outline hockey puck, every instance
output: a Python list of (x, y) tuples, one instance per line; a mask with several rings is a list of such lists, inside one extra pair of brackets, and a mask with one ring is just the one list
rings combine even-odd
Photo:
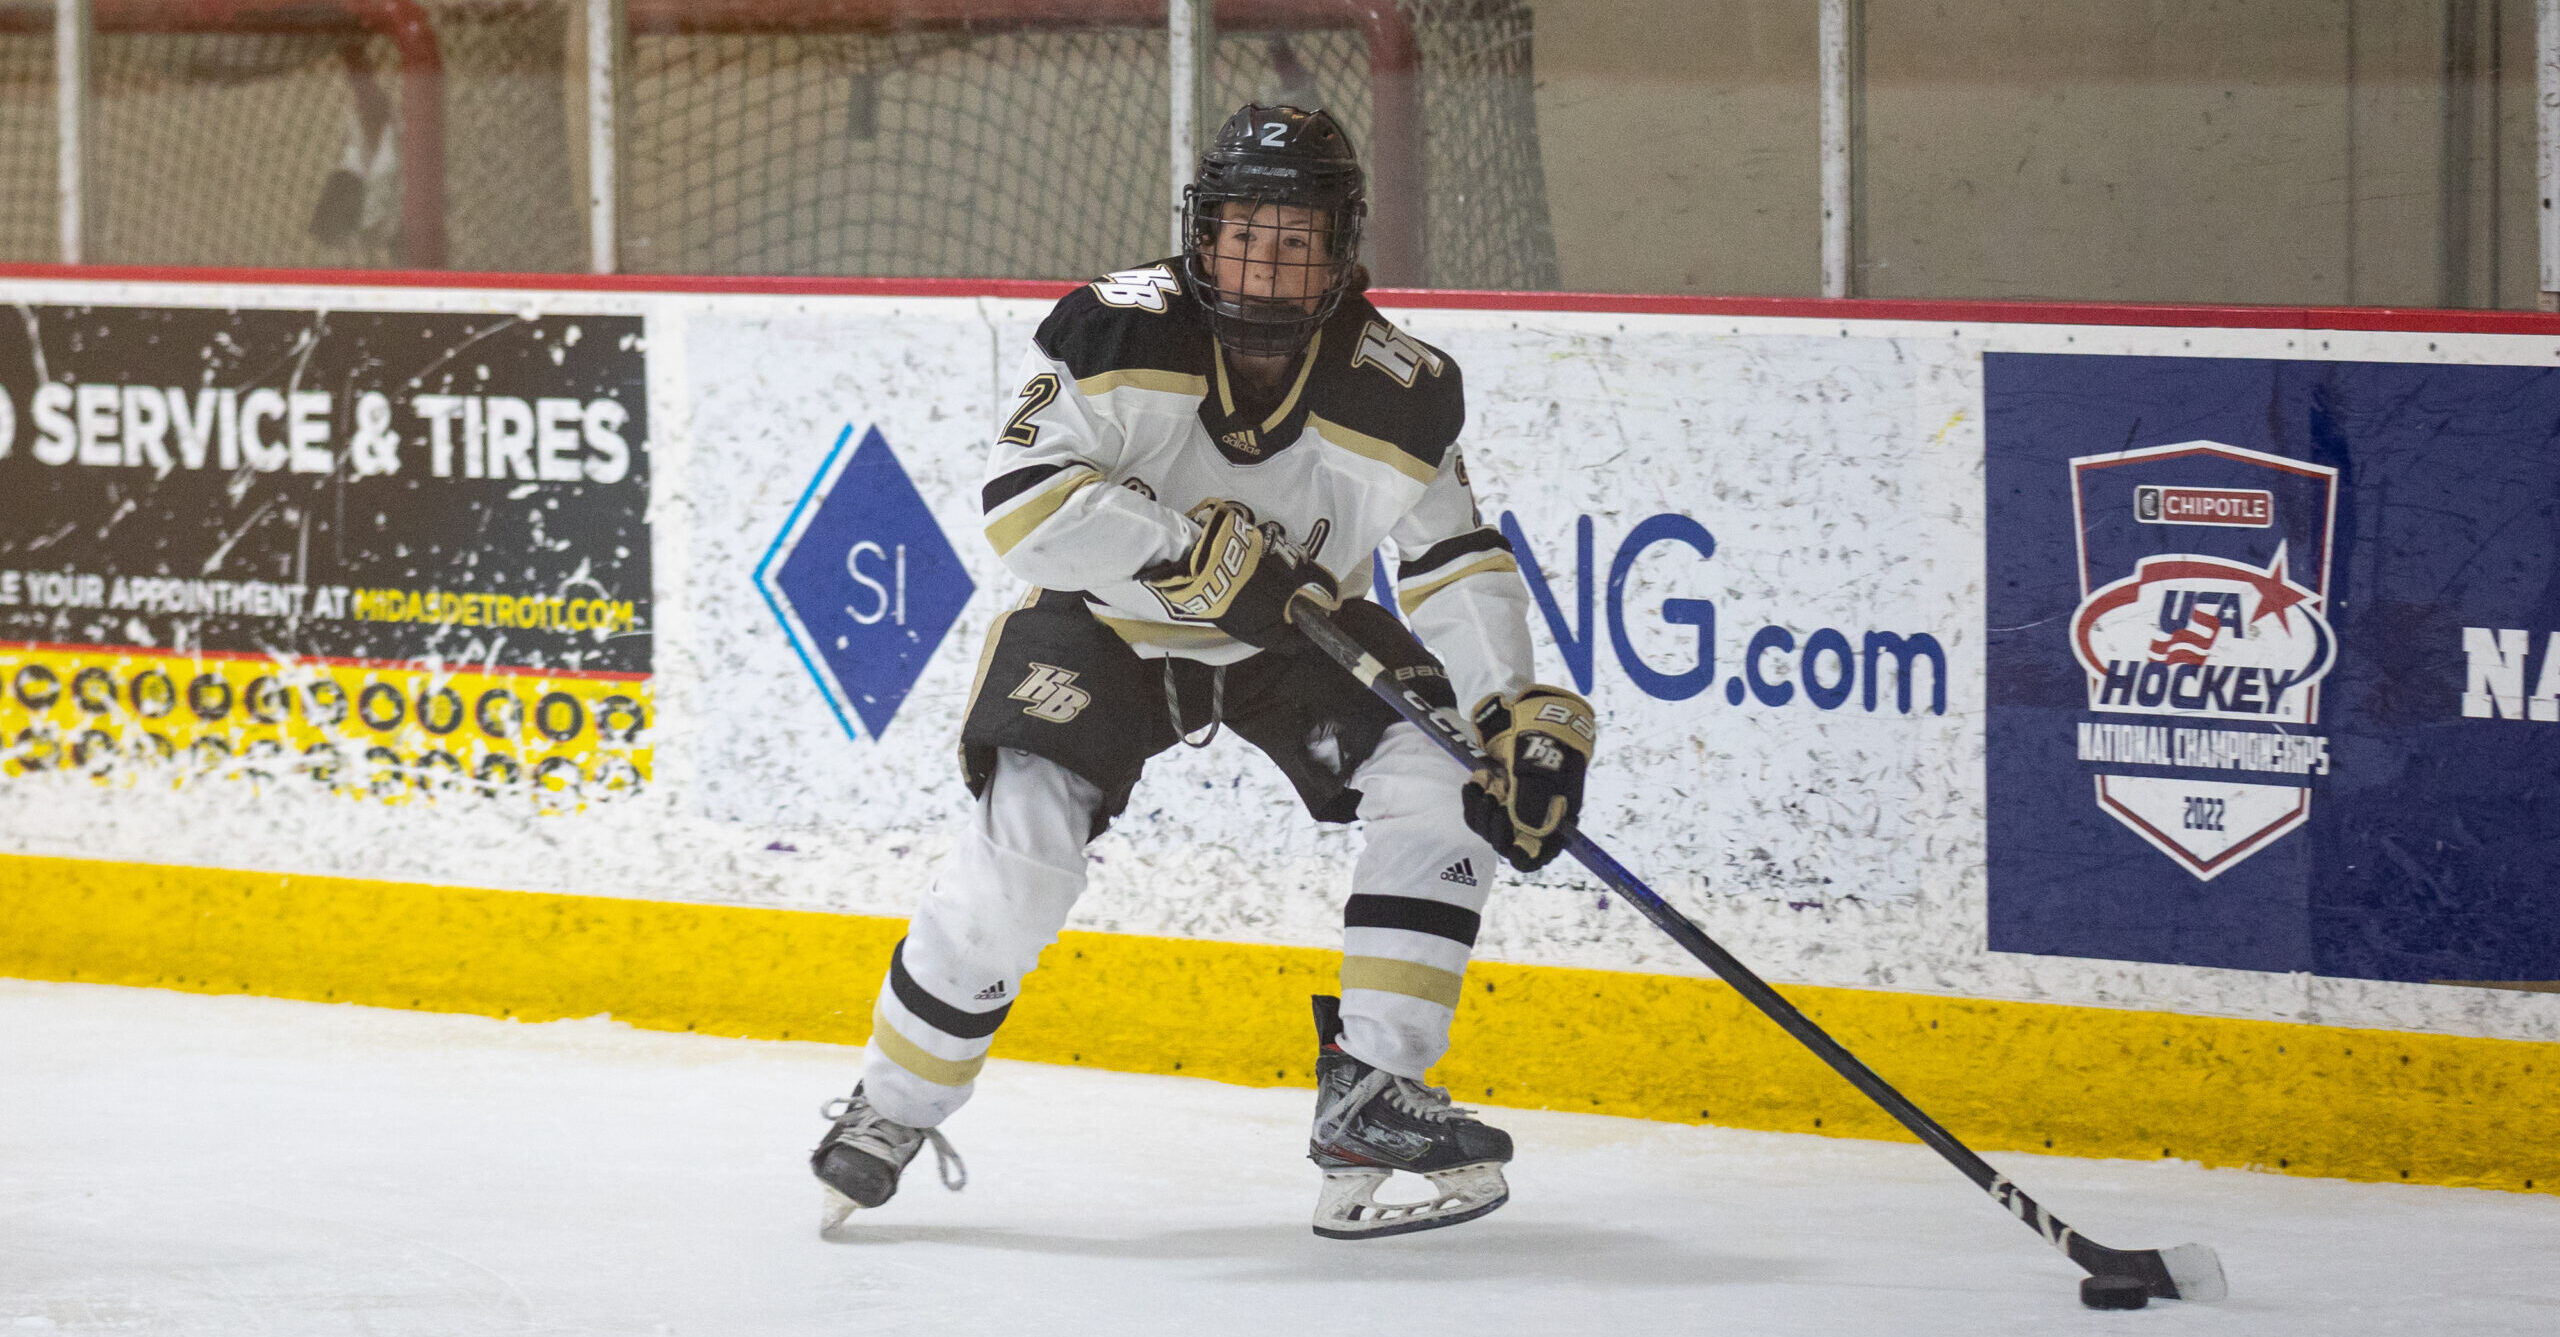
[(2142, 1279), (2132, 1277), (2099, 1275), (2087, 1277), (2080, 1282), (2080, 1298), (2085, 1307), (2103, 1310), (2138, 1310), (2146, 1307), (2149, 1299), (2149, 1287)]

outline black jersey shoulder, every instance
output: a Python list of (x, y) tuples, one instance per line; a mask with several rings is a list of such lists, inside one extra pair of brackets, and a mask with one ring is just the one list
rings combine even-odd
[(1080, 285), (1056, 304), (1039, 327), (1034, 340), (1043, 354), (1066, 365), (1078, 382), (1113, 372), (1154, 371), (1205, 377), (1212, 371), (1210, 334), (1203, 313), (1187, 288), (1179, 261), (1165, 260), (1112, 273)]
[(1465, 425), (1464, 395), (1461, 371), (1451, 356), (1400, 330), (1362, 296), (1347, 297), (1323, 329), (1320, 362), (1307, 390), (1311, 414), (1387, 443), (1435, 471)]

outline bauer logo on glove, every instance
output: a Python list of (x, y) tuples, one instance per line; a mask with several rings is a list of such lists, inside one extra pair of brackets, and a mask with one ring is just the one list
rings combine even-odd
[(1517, 869), (1531, 872), (1554, 860), (1572, 835), (1582, 806), (1585, 778), (1596, 741), (1596, 720), (1591, 705), (1580, 696), (1560, 688), (1534, 685), (1513, 698), (1487, 697), (1473, 711), (1473, 723), (1493, 768), (1474, 772), (1461, 795), (1467, 823)]
[(1207, 623), (1246, 643), (1264, 649), (1297, 647), (1304, 641), (1288, 624), (1291, 603), (1302, 598), (1329, 612), (1340, 604), (1332, 576), (1295, 546), (1258, 526), (1250, 509), (1237, 502), (1212, 499), (1193, 509), (1188, 517), (1200, 525), (1200, 534), (1184, 557), (1141, 572), (1140, 577), (1173, 618)]
[(1247, 573), (1256, 570), (1267, 548), (1267, 541), (1258, 528), (1246, 524), (1220, 527), (1216, 536), (1217, 546), (1214, 552), (1198, 551), (1202, 569), (1186, 572), (1180, 581), (1156, 586), (1170, 613), (1191, 620), (1211, 622), (1229, 611)]

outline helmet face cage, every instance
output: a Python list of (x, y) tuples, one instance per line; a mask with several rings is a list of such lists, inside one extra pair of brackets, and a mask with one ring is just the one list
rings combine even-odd
[[(1231, 351), (1252, 356), (1295, 352), (1329, 318), (1351, 286), (1365, 207), (1356, 201), (1315, 209), (1290, 199), (1226, 194), (1210, 195), (1193, 186), (1186, 194), (1187, 233), (1192, 242), (1185, 260), (1192, 287), (1206, 305), (1217, 339)], [(1236, 286), (1220, 285), (1222, 267)]]
[(1365, 205), (1361, 170), (1338, 126), (1326, 113), (1247, 106), (1230, 119), (1199, 166), (1198, 180), (1185, 191), (1186, 272), (1194, 293), (1206, 308), (1215, 337), (1230, 352), (1251, 356), (1287, 355), (1304, 346), (1354, 285)]

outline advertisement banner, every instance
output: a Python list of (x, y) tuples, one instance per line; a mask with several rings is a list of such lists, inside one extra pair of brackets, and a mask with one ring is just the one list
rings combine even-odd
[[(1535, 676), (1588, 695), (1603, 717), (1585, 819), (1609, 850), (1771, 979), (1850, 986), (2528, 1037), (2560, 1037), (2560, 990), (2441, 988), (2560, 982), (2560, 827), (2539, 811), (2560, 784), (2560, 379), (2548, 336), (2360, 332), (2314, 362), (2298, 331), (1482, 309), (1424, 302), (1388, 315), (1465, 369), (1464, 464), (1526, 587)], [(19, 280), (0, 336), (0, 844), (27, 855), (894, 916), (909, 913), (971, 809), (953, 744), (990, 626), (1027, 593), (983, 533), (986, 464), (1024, 385), (1020, 361), (1049, 302), (1006, 293), (665, 293)], [(1152, 759), (1128, 809), (1097, 842), (1070, 927), (1177, 939), (1336, 946), (1360, 830), (1316, 823), (1264, 757), (1226, 734)], [(1696, 962), (1568, 860), (1506, 885), (1486, 906), (1481, 959), (1678, 975)]]
[(632, 791), (648, 778), (653, 622), (646, 375), (642, 320), (629, 316), (20, 305), (20, 320), (0, 322), (0, 768), (12, 773), (68, 767), (121, 776), (284, 778), (393, 798), (455, 786), (538, 795), (545, 807)]
[[(1684, 378), (1608, 398), (1619, 355), (1475, 315), (1420, 312), (1421, 337), (1465, 353), (1470, 426), (1463, 447), (1486, 522), (1506, 535), (1529, 589), (1537, 675), (1590, 696), (1604, 715), (1606, 765), (1592, 778), (1591, 822), (1663, 886), (1807, 908), (1908, 902), (1967, 875), (1955, 860), (1899, 861), (1900, 848), (1954, 849), (1947, 816), (1969, 805), (1971, 563), (1903, 560), (1938, 534), (1931, 519), (1878, 514), (1855, 541), (1833, 535), (1823, 500), (1847, 476), (1916, 505), (1960, 506), (1971, 478), (1913, 417), (1913, 403), (1947, 399), (1936, 425), (1956, 417), (1958, 381), (1920, 385), (1936, 358), (1900, 340), (1735, 342), (1667, 321), (1646, 347)], [(690, 325), (687, 393), (700, 455), (755, 464), (704, 472), (687, 491), (698, 659), (709, 671), (699, 812), (766, 832), (777, 855), (829, 838), (851, 848), (927, 851), (968, 807), (954, 746), (989, 624), (1027, 592), (983, 536), (984, 459), (1021, 387), (1013, 377), (1039, 308), (1023, 304), (990, 316), (917, 304), (859, 321), (707, 316)], [(1232, 737), (1152, 758), (1128, 810), (1104, 837), (1080, 916), (1130, 932), (1333, 939), (1356, 833), (1316, 825), (1268, 761)], [(1508, 901), (1482, 941), (1523, 953), (1617, 935), (1605, 897), (1541, 893)], [(1610, 469), (1558, 441), (1558, 401), (1610, 404)], [(932, 870), (922, 855), (882, 909), (902, 913)], [(1374, 594), (1394, 610), (1386, 579), (1399, 555), (1383, 550)], [(1721, 448), (1726, 441), (1787, 442), (1785, 453)], [(1583, 875), (1562, 864), (1539, 879), (1561, 889)], [(882, 374), (921, 363), (937, 376)]]
[(2560, 823), (2537, 809), (2560, 782), (2550, 723), (2560, 718), (2560, 372), (2535, 368), (1992, 353), (1985, 356), (1990, 602), (1988, 774), (1990, 946), (1998, 950), (2404, 981), (2534, 983), (2560, 980)]

